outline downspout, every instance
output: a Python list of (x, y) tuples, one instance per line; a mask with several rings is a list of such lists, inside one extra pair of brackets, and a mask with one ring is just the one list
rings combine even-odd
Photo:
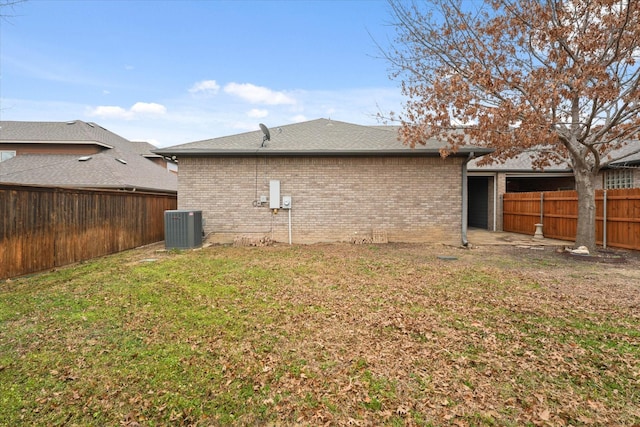
[(498, 202), (497, 204), (498, 196), (498, 182), (497, 177), (498, 173), (496, 172), (493, 177), (494, 178), (493, 187), (493, 221), (493, 227), (492, 231), (496, 232), (497, 230), (497, 210)]
[(462, 165), (462, 216), (461, 230), (462, 238), (462, 246), (467, 247), (469, 242), (468, 241), (467, 233), (468, 227), (468, 197), (467, 166), (468, 162), (472, 160), (475, 156), (474, 152), (470, 152), (468, 156)]

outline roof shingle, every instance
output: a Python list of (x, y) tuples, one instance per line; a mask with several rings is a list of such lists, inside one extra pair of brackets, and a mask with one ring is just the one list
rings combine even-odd
[[(133, 143), (95, 124), (80, 121), (66, 122), (28, 122), (2, 121), (0, 125), (0, 148), (2, 143), (45, 144), (73, 143), (92, 144), (101, 147), (102, 151), (91, 155), (91, 160), (79, 161), (79, 155), (59, 154), (22, 154), (0, 163), (0, 182), (24, 184), (51, 185), (98, 188), (133, 189), (168, 192), (177, 192), (177, 176), (166, 169), (143, 157), (143, 145)], [(125, 160), (125, 164), (115, 159)], [(150, 154), (147, 146), (146, 154)]]
[[(263, 144), (263, 134), (261, 130), (234, 135), (188, 143), (153, 151), (165, 155), (335, 155), (439, 155), (440, 149), (445, 147), (445, 142), (433, 139), (427, 141), (425, 145), (417, 145), (414, 150), (399, 140), (396, 128), (387, 128), (372, 126), (364, 126), (326, 119), (318, 119), (310, 121), (277, 127), (270, 129), (271, 139)], [(480, 155), (493, 151), (485, 148), (464, 145), (457, 154), (466, 155), (472, 151)]]

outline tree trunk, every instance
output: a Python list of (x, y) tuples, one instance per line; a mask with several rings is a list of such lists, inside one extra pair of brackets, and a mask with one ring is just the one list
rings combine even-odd
[(595, 185), (597, 173), (583, 169), (574, 169), (574, 173), (578, 198), (578, 216), (577, 223), (576, 246), (585, 246), (589, 249), (590, 253), (595, 253), (597, 249), (596, 244), (596, 218)]

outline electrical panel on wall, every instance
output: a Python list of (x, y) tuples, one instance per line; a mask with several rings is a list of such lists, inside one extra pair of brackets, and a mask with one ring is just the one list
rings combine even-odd
[(270, 180), (270, 188), (269, 205), (270, 209), (280, 209), (280, 180)]

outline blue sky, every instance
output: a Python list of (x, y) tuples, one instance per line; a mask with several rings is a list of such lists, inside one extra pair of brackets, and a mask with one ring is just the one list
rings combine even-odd
[(0, 13), (8, 16), (0, 21), (0, 120), (64, 121), (78, 119), (95, 122), (128, 139), (149, 141), (161, 147), (259, 129), (258, 123), (275, 126), (323, 117), (361, 124), (377, 124), (375, 113), (401, 110), (400, 82), (389, 80), (387, 62), (381, 58), (375, 42), (386, 45), (393, 36), (389, 7), (385, 0), (250, 1), (58, 0), (28, 0)]

